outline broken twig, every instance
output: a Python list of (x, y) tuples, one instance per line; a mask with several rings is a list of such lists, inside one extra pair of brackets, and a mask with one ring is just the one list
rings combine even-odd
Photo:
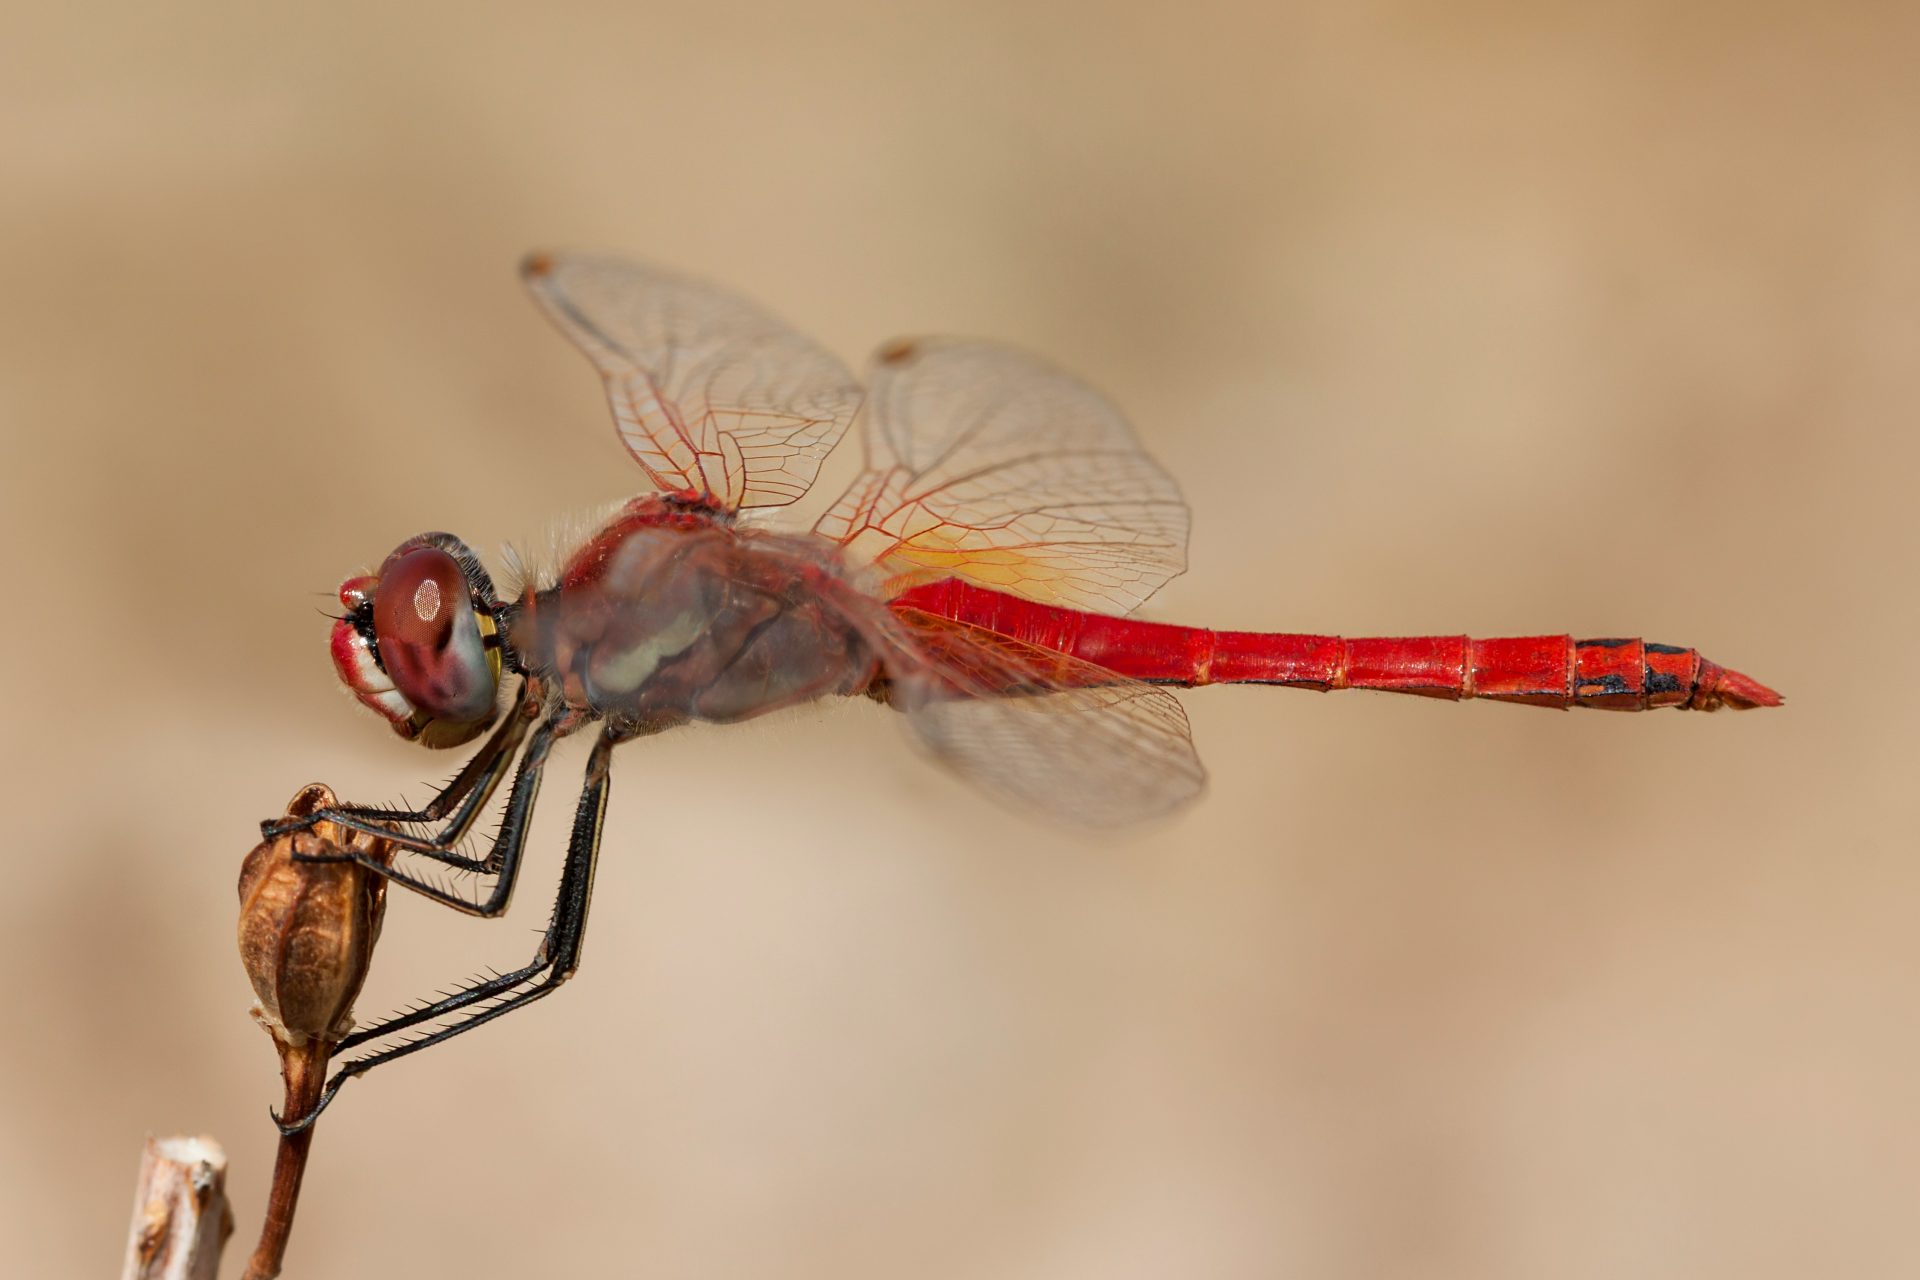
[(219, 1144), (209, 1137), (148, 1138), (145, 1143), (123, 1271), (123, 1280), (215, 1280), (222, 1248), (235, 1227), (225, 1193), (226, 1156)]

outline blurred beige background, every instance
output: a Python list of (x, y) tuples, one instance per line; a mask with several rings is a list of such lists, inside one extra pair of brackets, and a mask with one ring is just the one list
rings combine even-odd
[[(950, 330), (1028, 343), (1108, 389), (1182, 481), (1196, 513), (1191, 568), (1148, 614), (1252, 629), (1622, 633), (1687, 644), (1778, 685), (1792, 704), (1767, 716), (1609, 716), (1240, 688), (1186, 696), (1213, 788), (1192, 813), (1104, 847), (989, 809), (906, 751), (885, 712), (862, 704), (634, 745), (620, 757), (585, 970), (557, 1000), (351, 1087), (319, 1131), (293, 1275), (776, 1277), (1876, 1277), (1920, 1274), (1914, 823), (1914, 481), (1920, 401), (1920, 22), (1912, 6), (1589, 6), (1555, 17), (1532, 5), (862, 6), (658, 6), (128, 6), (15, 12), (0, 57), (0, 422), (13, 688), (0, 741), (7, 1044), (0, 1052), (0, 1230), (17, 1276), (104, 1276), (117, 1266), (142, 1132), (209, 1131), (231, 1148), (241, 1259), (259, 1220), (278, 1082), (232, 951), (233, 878), (258, 820), (316, 777), (364, 800), (418, 792), (454, 764), (400, 743), (334, 689), (320, 612), (337, 581), (420, 528), (452, 528), (489, 552), (638, 487), (587, 368), (521, 297), (512, 266), (532, 246), (611, 248), (734, 283), (855, 360), (892, 333)], [(556, 863), (579, 747), (563, 756), (516, 913), (484, 925), (397, 900), (364, 1012), (528, 954)]]

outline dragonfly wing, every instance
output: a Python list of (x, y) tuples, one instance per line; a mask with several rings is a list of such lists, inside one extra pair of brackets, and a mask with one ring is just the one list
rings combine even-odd
[(609, 258), (535, 255), (523, 263), (522, 276), (541, 307), (600, 370), (622, 441), (659, 488), (691, 494), (726, 510), (788, 504), (805, 492), (860, 405), (861, 387), (839, 360), (757, 307), (719, 288), (660, 271)]
[(816, 526), (818, 533), (846, 544), (852, 562), (879, 564), (890, 596), (921, 582), (953, 576), (1039, 602), (1118, 613), (1128, 613), (1184, 568), (1189, 515), (1174, 480), (1141, 449), (1124, 417), (1096, 391), (1025, 352), (988, 343), (953, 339), (921, 339), (892, 343), (875, 356), (865, 431), (866, 460), (863, 474)]
[(1169, 691), (1112, 673), (1078, 659), (914, 609), (894, 609), (892, 648), (904, 657), (893, 677), (891, 701), (907, 714), (910, 726), (936, 758), (993, 796), (1085, 827), (1110, 827), (1160, 816), (1198, 797), (1206, 774), (1195, 752), (1184, 711)]

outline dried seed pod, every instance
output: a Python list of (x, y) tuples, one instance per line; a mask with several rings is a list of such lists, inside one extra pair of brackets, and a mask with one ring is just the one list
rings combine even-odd
[[(309, 829), (263, 841), (247, 855), (240, 876), (239, 950), (258, 999), (252, 1014), (273, 1037), (279, 1055), (285, 1099), (280, 1115), (290, 1121), (312, 1116), (323, 1094), (327, 1060), (352, 1027), (351, 1009), (364, 983), (385, 910), (385, 878), (354, 861), (299, 862), (294, 854), (366, 853), (387, 864), (395, 851), (387, 841), (322, 820)], [(269, 1280), (280, 1275), (313, 1134), (309, 1126), (281, 1136), (260, 1237), (242, 1280)], [(288, 805), (287, 818), (303, 818), (336, 803), (330, 788), (315, 783), (301, 790)]]
[[(294, 853), (364, 852), (389, 861), (392, 849), (384, 840), (323, 821), (311, 829), (263, 841), (248, 854), (240, 874), (239, 950), (259, 1001), (256, 1017), (283, 1043), (295, 1047), (311, 1039), (332, 1045), (351, 1029), (351, 1010), (365, 979), (384, 911), (385, 879), (356, 862), (295, 862)], [(331, 790), (315, 783), (301, 790), (288, 805), (287, 818), (301, 818), (336, 802)]]

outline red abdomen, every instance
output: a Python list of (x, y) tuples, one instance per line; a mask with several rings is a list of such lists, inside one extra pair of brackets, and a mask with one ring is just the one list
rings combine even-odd
[(1222, 631), (1146, 622), (1047, 606), (951, 579), (908, 590), (892, 602), (1071, 655), (1120, 675), (1153, 682), (1192, 686), (1219, 683), (1260, 683), (1322, 690), (1365, 688), (1453, 699), (1476, 697), (1555, 707), (1642, 710), (1668, 706), (1706, 710), (1780, 705), (1780, 696), (1755, 680), (1704, 659), (1693, 649), (1632, 639), (1577, 640), (1568, 635), (1481, 639), (1459, 636), (1368, 638)]

